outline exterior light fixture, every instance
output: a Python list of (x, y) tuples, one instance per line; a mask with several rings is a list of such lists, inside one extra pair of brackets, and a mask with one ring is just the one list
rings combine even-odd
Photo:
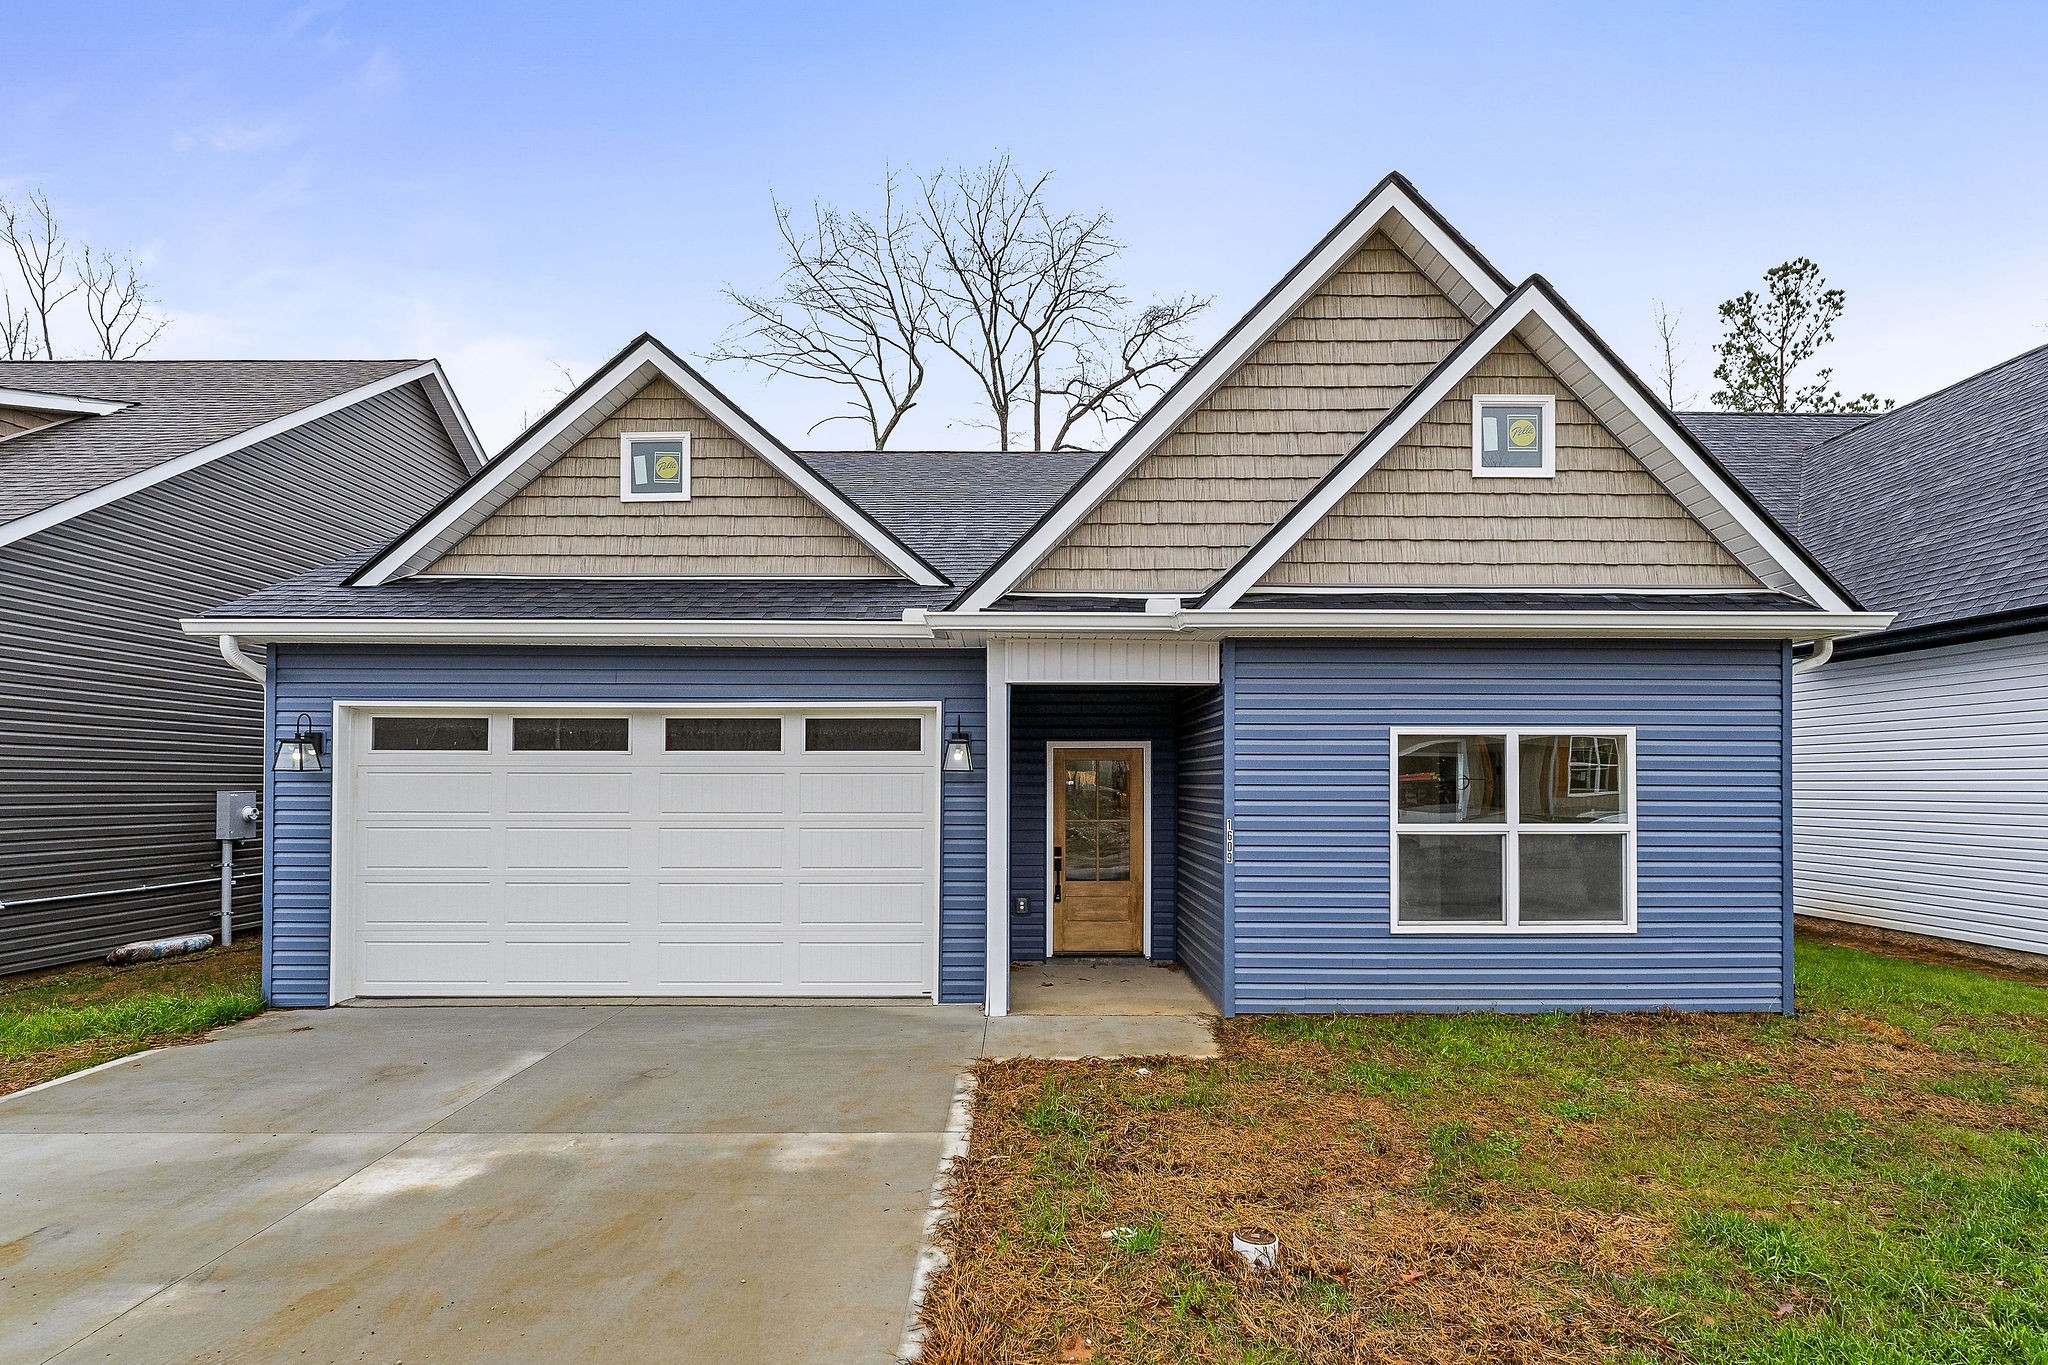
[(974, 770), (974, 758), (970, 739), (961, 722), (956, 718), (955, 730), (946, 742), (943, 761), (943, 770), (947, 772), (970, 772)]
[(301, 712), (292, 737), (278, 739), (273, 771), (317, 771), (322, 770), (323, 734), (312, 728), (310, 715)]

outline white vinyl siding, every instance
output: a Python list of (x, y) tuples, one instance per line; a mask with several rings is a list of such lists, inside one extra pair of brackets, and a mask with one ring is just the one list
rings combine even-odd
[(1802, 913), (2025, 951), (2048, 952), (2048, 635), (2036, 635), (1834, 662), (1795, 679), (1794, 810), (1797, 906)]

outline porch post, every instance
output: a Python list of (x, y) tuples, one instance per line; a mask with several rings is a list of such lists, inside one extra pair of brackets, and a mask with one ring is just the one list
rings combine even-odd
[(1006, 648), (1002, 639), (990, 639), (986, 646), (987, 731), (986, 850), (987, 917), (986, 940), (985, 1014), (994, 1018), (1008, 1014), (1009, 950), (1009, 851), (1010, 685), (1008, 681)]

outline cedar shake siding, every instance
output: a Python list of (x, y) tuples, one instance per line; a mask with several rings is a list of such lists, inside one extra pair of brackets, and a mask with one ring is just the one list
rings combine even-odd
[[(1511, 335), (1441, 402), (1260, 581), (1259, 587), (1436, 587), (1756, 589), (1757, 582), (1519, 340)], [(1481, 478), (1472, 473), (1472, 398), (1492, 394), (1556, 395), (1556, 475), (1550, 478)]]
[[(661, 575), (720, 577), (893, 577), (894, 571), (783, 476), (666, 380), (657, 377), (427, 569), (430, 575), (588, 576)], [(690, 500), (678, 502), (627, 502), (620, 500), (619, 437), (623, 432), (681, 430), (691, 432)]]
[(1293, 506), (1471, 331), (1472, 323), (1383, 233), (1375, 232), (1346, 264), (1264, 343), (1046, 557), (1025, 582), (1023, 591), (1197, 592), (1207, 587)]

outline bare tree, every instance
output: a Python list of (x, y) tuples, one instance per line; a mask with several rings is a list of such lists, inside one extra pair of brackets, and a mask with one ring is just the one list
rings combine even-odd
[(62, 234), (47, 195), (40, 191), (31, 191), (22, 205), (0, 199), (0, 240), (11, 250), (39, 331), (42, 357), (53, 359), (56, 353), (52, 333), (52, 319), (58, 307), (81, 287), (69, 270), (70, 246)]
[(131, 360), (151, 346), (169, 322), (155, 311), (133, 258), (95, 252), (89, 245), (80, 248), (76, 282), (83, 291), (84, 311), (99, 345), (101, 358), (109, 360)]
[(1659, 339), (1659, 353), (1656, 374), (1657, 386), (1667, 407), (1676, 410), (1691, 403), (1696, 397), (1696, 391), (1688, 390), (1682, 395), (1678, 389), (1682, 349), (1679, 339), (1679, 328), (1683, 313), (1672, 314), (1662, 300), (1653, 300), (1653, 322)]
[(1000, 448), (1009, 449), (1019, 408), (1029, 423), (1029, 449), (1064, 449), (1077, 426), (1091, 421), (1100, 427), (1131, 418), (1164, 378), (1192, 362), (1185, 324), (1209, 303), (1187, 295), (1134, 312), (1111, 272), (1124, 245), (1111, 235), (1109, 214), (1056, 212), (1046, 201), (1049, 174), (1026, 180), (1006, 155), (977, 168), (948, 171), (922, 180), (923, 224), (934, 243), (932, 285), (937, 340), (977, 377)]
[(26, 307), (16, 312), (12, 299), (4, 289), (0, 289), (0, 360), (32, 360), (37, 358), (32, 319)]
[(1151, 397), (1164, 390), (1169, 379), (1192, 365), (1195, 352), (1187, 331), (1188, 322), (1208, 306), (1209, 300), (1186, 295), (1145, 307), (1109, 333), (1095, 332), (1090, 339), (1102, 344), (1076, 349), (1068, 372), (1045, 392), (1064, 401), (1065, 409), (1048, 450), (1080, 449), (1068, 439), (1077, 427), (1092, 420), (1099, 432), (1136, 419)]
[(799, 224), (789, 207), (773, 203), (783, 254), (780, 292), (752, 295), (727, 286), (723, 292), (743, 315), (705, 358), (762, 365), (772, 372), (820, 379), (849, 391), (849, 411), (824, 418), (810, 430), (834, 421), (862, 422), (874, 449), (884, 449), (904, 417), (916, 404), (927, 374), (923, 345), (929, 336), (933, 310), (928, 284), (930, 250), (917, 219), (900, 205), (896, 174), (884, 175), (879, 216), (845, 212), (814, 202), (808, 224)]

